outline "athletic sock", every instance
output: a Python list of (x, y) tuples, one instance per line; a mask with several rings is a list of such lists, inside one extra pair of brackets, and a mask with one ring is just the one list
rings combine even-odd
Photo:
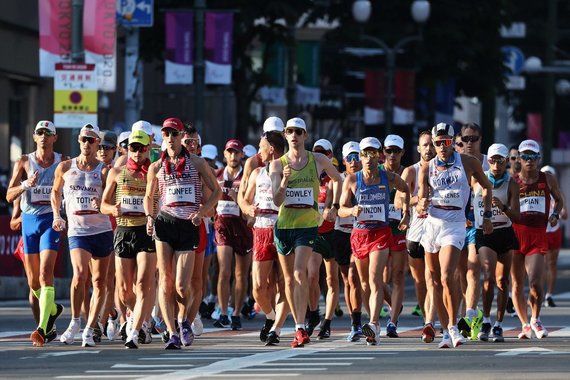
[(46, 330), (48, 321), (52, 311), (52, 306), (55, 306), (54, 301), (54, 288), (51, 286), (47, 286), (42, 288), (39, 300), (40, 316), (40, 320), (39, 327), (41, 327), (45, 333), (49, 333)]
[(41, 288), (40, 288), (36, 290), (31, 289), (33, 290), (32, 291), (35, 297), (39, 300), (41, 295)]
[(322, 326), (322, 329), (328, 329), (326, 328), (330, 329), (331, 321), (330, 319), (325, 319)]
[(491, 318), (489, 317), (483, 317), (483, 323), (489, 323), (490, 325), (491, 321)]
[(362, 312), (352, 312), (352, 323), (353, 325), (360, 326), (361, 324), (361, 320)]
[(502, 321), (497, 321), (494, 323), (494, 327), (501, 327), (502, 325)]
[(271, 312), (266, 314), (266, 319), (273, 320), (275, 320), (276, 315), (274, 310), (272, 308)]
[(473, 309), (470, 308), (466, 310), (466, 317), (471, 318), (473, 318), (477, 316), (477, 312)]
[(296, 330), (303, 329), (305, 328), (304, 324), (296, 324), (295, 327)]

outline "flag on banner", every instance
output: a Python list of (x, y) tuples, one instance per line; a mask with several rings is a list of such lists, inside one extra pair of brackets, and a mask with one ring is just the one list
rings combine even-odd
[(260, 87), (258, 94), (264, 102), (276, 105), (286, 105), (285, 75), (286, 51), (284, 44), (281, 42), (277, 42), (266, 46), (268, 59), (265, 64), (265, 72), (269, 80), (269, 85)]
[(372, 125), (383, 124), (385, 119), (384, 111), (385, 101), (385, 75), (384, 70), (366, 70), (365, 75), (365, 98), (364, 121), (365, 125)]
[(393, 123), (396, 125), (404, 125), (413, 124), (415, 120), (415, 72), (411, 70), (398, 70), (395, 72), (394, 85), (394, 102)]
[(39, 6), (39, 22), (40, 46), (39, 50), (40, 76), (49, 77), (53, 77), (55, 72), (55, 64), (59, 62), (71, 62), (71, 21), (72, 13), (71, 0), (43, 0), (38, 2)]
[(542, 142), (542, 114), (538, 113), (527, 113), (527, 138), (532, 139), (540, 143)]
[(301, 105), (314, 105), (320, 103), (320, 43), (317, 41), (302, 41), (297, 43), (296, 50), (297, 75), (296, 98), (296, 104)]
[(454, 115), (455, 97), (455, 92), (456, 82), (453, 78), (444, 82), (438, 82), (436, 86), (436, 103), (435, 122), (437, 123), (442, 122), (450, 124), (453, 124), (454, 120), (453, 113)]
[(85, 52), (85, 63), (96, 63), (96, 72), (98, 87), (99, 90), (107, 92), (114, 92), (116, 88), (116, 0), (85, 0), (84, 5), (83, 30), (83, 36)]
[(165, 16), (166, 47), (165, 56), (165, 84), (193, 84), (193, 69), (194, 13), (189, 11), (181, 11), (179, 12), (167, 12)]
[(207, 12), (205, 20), (205, 41), (204, 45), (205, 69), (205, 84), (231, 84), (232, 76), (232, 56), (233, 34), (233, 12)]

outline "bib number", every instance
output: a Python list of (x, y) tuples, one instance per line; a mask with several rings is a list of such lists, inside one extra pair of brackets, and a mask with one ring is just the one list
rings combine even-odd
[(357, 219), (358, 222), (363, 224), (372, 223), (379, 223), (386, 222), (385, 217), (385, 209), (384, 204), (380, 204), (376, 205), (362, 205), (363, 209)]
[(546, 202), (544, 197), (528, 197), (520, 199), (520, 213), (525, 212), (540, 213), (545, 214), (546, 210)]
[(169, 207), (183, 206), (187, 206), (192, 205), (196, 203), (195, 186), (177, 187), (166, 187), (165, 205)]
[(145, 214), (144, 210), (143, 203), (144, 196), (122, 196), (121, 201), (121, 211), (124, 216), (144, 216)]
[(284, 206), (290, 208), (309, 208), (313, 207), (314, 201), (314, 196), (312, 188), (286, 188), (286, 197), (284, 201)]
[(52, 188), (51, 186), (37, 186), (31, 189), (30, 188), (31, 194), (31, 203), (35, 205), (49, 205), (51, 204), (50, 200), (50, 196)]
[(219, 202), (218, 200), (218, 205), (216, 210), (218, 215), (227, 216), (238, 216), (240, 215), (239, 208), (236, 202), (232, 201), (230, 201), (220, 200)]

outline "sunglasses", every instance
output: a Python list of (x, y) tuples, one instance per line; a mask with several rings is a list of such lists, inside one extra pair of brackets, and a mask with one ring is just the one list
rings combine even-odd
[(447, 147), (452, 145), (453, 140), (451, 139), (443, 139), (441, 140), (433, 141), (433, 145), (437, 147), (441, 147), (442, 146)]
[(129, 145), (128, 148), (130, 152), (141, 152), (143, 153), (147, 151), (148, 150), (148, 146), (137, 144), (132, 144), (134, 145)]
[(89, 136), (80, 136), (79, 139), (80, 142), (82, 143), (89, 142), (87, 143), (92, 144), (96, 142), (97, 138)]
[(299, 128), (287, 128), (285, 131), (286, 134), (288, 135), (292, 135), (294, 133), (299, 136), (303, 134), (304, 132), (304, 130)]
[(488, 160), (489, 164), (504, 164), (506, 162), (506, 158), (489, 158)]
[(194, 138), (183, 139), (183, 144), (188, 145), (198, 145), (198, 139)]
[(461, 148), (464, 146), (463, 142), (459, 141), (460, 142), (456, 142), (455, 145)]
[(510, 156), (510, 160), (513, 161), (515, 161), (517, 158), (517, 156)]
[(388, 155), (393, 154), (398, 154), (402, 152), (402, 150), (398, 148), (394, 148), (392, 149), (384, 149), (384, 153)]
[(535, 153), (533, 154), (521, 154), (520, 157), (522, 160), (527, 161), (537, 161), (540, 156), (541, 155)]
[(33, 133), (39, 136), (45, 135), (48, 136), (54, 136), (55, 134), (55, 133), (47, 129), (40, 129), (36, 131)]
[(480, 136), (471, 135), (469, 136), (462, 136), (461, 139), (464, 143), (473, 142), (473, 143), (478, 141), (480, 140)]
[(368, 158), (379, 158), (380, 156), (380, 152), (378, 151), (361, 151), (360, 153), (361, 157)]
[(109, 146), (103, 145), (99, 145), (98, 149), (101, 150), (107, 151), (112, 150), (116, 149), (115, 148), (115, 146)]
[(345, 159), (345, 160), (347, 163), (356, 162), (360, 162), (360, 156), (356, 153), (351, 153), (353, 154), (349, 154)]
[(119, 145), (121, 148), (126, 149), (128, 148), (128, 141), (124, 141), (126, 142), (121, 142)]
[(171, 129), (165, 129), (167, 130), (162, 130), (162, 135), (165, 137), (178, 137), (180, 133), (179, 131)]

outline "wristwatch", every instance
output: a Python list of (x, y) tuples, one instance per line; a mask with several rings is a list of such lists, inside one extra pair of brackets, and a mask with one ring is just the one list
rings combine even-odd
[(484, 219), (491, 219), (492, 217), (492, 212), (490, 211), (484, 211), (483, 216)]
[(334, 203), (333, 202), (332, 207), (338, 210), (340, 209), (340, 204), (338, 203)]
[(559, 217), (559, 213), (555, 212), (554, 212), (550, 215), (552, 216), (559, 220), (560, 219)]

